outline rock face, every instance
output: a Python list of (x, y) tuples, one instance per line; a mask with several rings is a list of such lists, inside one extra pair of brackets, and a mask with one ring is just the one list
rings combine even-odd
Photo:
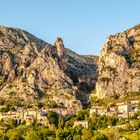
[(0, 26), (0, 99), (6, 102), (10, 101), (15, 103), (15, 106), (22, 106), (27, 107), (29, 106), (36, 107), (40, 104), (47, 107), (51, 106), (64, 107), (70, 109), (72, 108), (76, 111), (82, 108), (82, 100), (80, 101), (81, 91), (83, 95), (86, 95), (87, 91), (82, 89), (83, 85), (91, 88), (91, 89), (95, 86), (95, 82), (97, 78), (97, 72), (96, 59), (84, 56), (77, 55), (77, 54), (69, 50), (64, 48), (63, 40), (61, 38), (57, 38), (57, 39), (53, 46), (37, 38), (31, 34), (25, 31), (19, 29)]
[(121, 33), (115, 34), (117, 35), (112, 35), (108, 37), (99, 57), (99, 75), (98, 80), (96, 85), (96, 89), (97, 97), (101, 98), (120, 97), (128, 93), (132, 93), (140, 92), (140, 25), (135, 26), (135, 27)]
[(76, 95), (79, 100), (81, 100), (84, 106), (87, 106), (87, 104), (89, 101), (89, 97), (91, 92), (95, 86), (97, 80), (98, 74), (98, 70), (97, 66), (98, 58), (97, 56), (82, 56), (75, 53), (70, 50), (67, 49), (66, 52), (68, 58), (67, 65), (67, 71), (68, 75), (72, 78), (72, 82), (73, 81), (76, 88), (78, 89), (79, 93), (77, 94)]

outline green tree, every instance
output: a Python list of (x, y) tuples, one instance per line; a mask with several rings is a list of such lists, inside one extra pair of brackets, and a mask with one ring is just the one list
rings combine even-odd
[(58, 126), (59, 130), (61, 128), (63, 128), (64, 124), (64, 118), (61, 116), (59, 116), (58, 122)]
[(78, 112), (77, 116), (77, 120), (84, 120), (89, 118), (89, 110), (87, 108), (86, 110), (82, 110)]
[(66, 117), (68, 118), (65, 120), (64, 126), (68, 128), (71, 127), (73, 127), (74, 121), (76, 117), (75, 115), (71, 115)]
[(0, 140), (9, 140), (9, 139), (6, 135), (2, 135), (1, 137), (0, 135)]
[(52, 111), (48, 111), (47, 116), (48, 119), (50, 124), (52, 125), (53, 123), (56, 127), (58, 124), (58, 114), (57, 113)]
[(81, 126), (76, 126), (74, 129), (76, 134), (82, 135), (82, 131), (83, 127)]
[(94, 132), (86, 128), (82, 129), (82, 138), (81, 136), (82, 140), (91, 140), (91, 139), (93, 135), (93, 133), (91, 132)]
[(24, 126), (20, 126), (18, 127), (17, 127), (13, 129), (9, 129), (8, 133), (7, 131), (7, 135), (9, 139), (10, 140), (23, 140), (23, 135), (26, 129)]
[(26, 135), (25, 140), (42, 140), (42, 138), (39, 134), (38, 136), (38, 132), (32, 129), (28, 130), (30, 131), (27, 131)]
[(116, 125), (116, 124), (118, 120), (114, 117), (107, 116), (107, 125), (112, 126)]
[(56, 138), (60, 140), (72, 140), (73, 139), (70, 131), (66, 128), (62, 129), (58, 129), (56, 132)]
[(140, 111), (140, 101), (138, 104), (138, 108)]
[(122, 119), (118, 120), (117, 125), (122, 125), (126, 123), (124, 122), (126, 122), (124, 118), (120, 118)]
[(132, 125), (129, 123), (128, 122), (125, 126), (125, 131), (132, 131), (133, 129)]
[(77, 135), (75, 134), (73, 138), (73, 140), (81, 140), (81, 135)]
[(10, 109), (10, 107), (6, 105), (6, 106), (1, 108), (0, 111), (1, 112), (8, 112)]
[(49, 139), (54, 139), (56, 135), (55, 132), (55, 130), (54, 129), (50, 129), (49, 128), (45, 129), (46, 131), (46, 137)]
[(100, 134), (96, 134), (96, 136), (92, 139), (95, 140), (108, 140), (108, 137), (103, 134), (99, 133)]
[(114, 129), (110, 128), (108, 128), (104, 130), (103, 131), (102, 133), (106, 136), (107, 136), (109, 140), (119, 140), (120, 136), (119, 132), (117, 128), (112, 128)]
[(133, 126), (133, 130), (138, 130), (140, 127), (140, 120), (135, 120), (131, 122), (132, 126)]

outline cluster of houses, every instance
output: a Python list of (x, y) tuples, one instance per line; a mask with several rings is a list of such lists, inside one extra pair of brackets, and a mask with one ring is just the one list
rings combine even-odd
[(90, 108), (90, 115), (91, 117), (93, 113), (95, 113), (99, 115), (102, 115), (115, 116), (120, 119), (123, 118), (124, 118), (128, 119), (130, 115), (131, 117), (136, 111), (137, 113), (138, 108), (138, 104), (140, 101), (140, 100), (133, 100), (129, 102), (119, 102), (112, 106), (109, 105), (106, 107), (101, 106), (92, 108), (91, 110)]
[[(113, 106), (108, 105), (107, 107), (101, 106), (97, 106), (90, 109), (90, 116), (91, 118), (94, 113), (98, 115), (102, 115), (113, 116), (117, 117), (119, 119), (123, 118), (128, 120), (130, 116), (133, 116), (135, 112), (136, 113), (138, 110), (138, 105), (140, 102), (140, 100), (133, 100), (128, 103), (129, 102), (121, 102), (117, 103)], [(74, 123), (74, 127), (80, 125), (86, 128), (88, 128), (88, 119), (87, 121), (83, 120), (84, 121), (75, 121)]]
[(35, 121), (37, 121), (37, 122), (42, 124), (45, 125), (49, 126), (49, 122), (47, 117), (47, 113), (48, 111), (52, 111), (57, 113), (62, 116), (65, 116), (71, 114), (75, 114), (75, 112), (74, 111), (69, 109), (69, 110), (57, 108), (49, 109), (43, 109), (39, 110), (29, 109), (18, 108), (17, 111), (1, 112), (0, 115), (0, 120), (5, 120), (5, 121), (9, 119), (13, 119), (13, 120), (17, 121), (18, 124), (24, 121), (26, 121), (26, 125), (28, 125)]
[[(17, 121), (17, 123), (19, 123), (25, 121), (27, 125), (31, 123), (35, 120), (40, 123), (44, 125), (49, 125), (49, 122), (47, 117), (47, 113), (48, 111), (52, 111), (58, 113), (60, 117), (61, 116), (65, 116), (73, 114), (77, 114), (76, 113), (73, 109), (70, 110), (57, 108), (49, 109), (43, 109), (39, 110), (27, 109), (26, 110), (22, 108), (18, 108), (17, 111), (1, 112), (0, 115), (0, 120), (13, 119)], [(90, 109), (90, 117), (92, 117), (93, 113), (100, 115), (115, 116), (120, 119), (122, 118), (129, 119), (129, 117), (133, 115), (138, 109), (138, 105), (140, 101), (140, 100), (134, 100), (129, 102), (120, 102), (115, 104), (117, 105), (112, 106), (108, 105), (107, 107), (101, 106), (94, 107)], [(84, 128), (88, 128), (88, 120), (84, 120), (78, 121), (74, 121), (74, 125), (73, 127), (79, 126), (80, 125), (84, 127)]]
[(117, 104), (111, 107), (110, 106), (104, 107), (103, 106), (95, 107), (91, 109), (90, 110), (90, 115), (91, 117), (93, 113), (95, 113), (99, 115), (102, 115), (115, 116), (120, 119), (121, 118), (129, 118), (127, 117), (132, 116), (136, 111), (137, 113), (139, 100), (135, 100), (128, 103), (129, 102), (123, 102), (115, 103)]

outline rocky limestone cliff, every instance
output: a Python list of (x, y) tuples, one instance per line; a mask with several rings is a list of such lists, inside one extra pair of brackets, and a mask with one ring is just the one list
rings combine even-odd
[(96, 85), (96, 89), (97, 97), (101, 98), (105, 98), (116, 97), (114, 98), (122, 97), (127, 94), (129, 93), (133, 94), (134, 93), (139, 93), (140, 91), (140, 25), (138, 25), (133, 28), (127, 30), (121, 33), (115, 34), (117, 35), (112, 35), (108, 37), (104, 46), (102, 49), (99, 59), (99, 65), (98, 63), (99, 69), (99, 75), (98, 80)]
[(78, 90), (79, 91), (78, 94), (76, 94), (77, 99), (81, 100), (82, 104), (86, 107), (88, 105), (89, 101), (89, 97), (91, 93), (91, 91), (95, 88), (96, 80), (97, 82), (98, 73), (98, 69), (97, 64), (98, 60), (98, 56), (89, 56), (81, 55), (83, 56), (76, 54), (77, 53), (70, 51), (72, 50), (67, 49), (66, 52), (68, 58), (67, 65), (67, 70), (66, 74), (67, 72), (70, 78), (71, 76), (72, 81), (73, 81), (75, 86)]
[[(61, 38), (57, 38), (56, 43), (55, 41), (54, 46), (39, 39), (27, 32), (19, 29), (0, 26), (0, 99), (4, 102), (11, 102), (11, 104), (15, 106), (34, 107), (39, 107), (39, 105), (50, 107), (54, 106), (67, 108), (72, 109), (76, 111), (82, 109), (82, 102), (88, 102), (88, 96), (89, 91), (84, 89), (89, 87), (92, 89), (95, 85), (97, 77), (97, 72), (96, 59), (92, 58), (88, 58), (84, 56), (79, 55), (69, 50), (64, 48), (63, 40)], [(81, 98), (81, 93), (86, 96), (85, 100)], [(85, 88), (82, 88), (84, 84)]]

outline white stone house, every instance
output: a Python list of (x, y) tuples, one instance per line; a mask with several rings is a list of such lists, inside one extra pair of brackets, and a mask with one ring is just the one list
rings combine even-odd
[(117, 105), (118, 113), (124, 113), (129, 111), (130, 110), (130, 106), (127, 104), (123, 104), (121, 105)]
[(133, 100), (132, 99), (131, 104), (137, 104), (137, 106), (139, 102), (140, 104), (140, 100)]
[(88, 120), (81, 120), (77, 121), (74, 121), (74, 126), (72, 127), (81, 126), (85, 128), (88, 128), (89, 125), (88, 122), (89, 124)]
[(127, 117), (132, 116), (136, 111), (137, 113), (138, 108), (138, 104), (133, 104), (123, 103), (125, 104), (121, 104), (117, 105), (117, 108), (118, 118), (129, 118)]
[(106, 108), (102, 106), (98, 107), (95, 107), (90, 109), (90, 118), (94, 112), (95, 113), (98, 115), (106, 115), (107, 113), (107, 108)]

